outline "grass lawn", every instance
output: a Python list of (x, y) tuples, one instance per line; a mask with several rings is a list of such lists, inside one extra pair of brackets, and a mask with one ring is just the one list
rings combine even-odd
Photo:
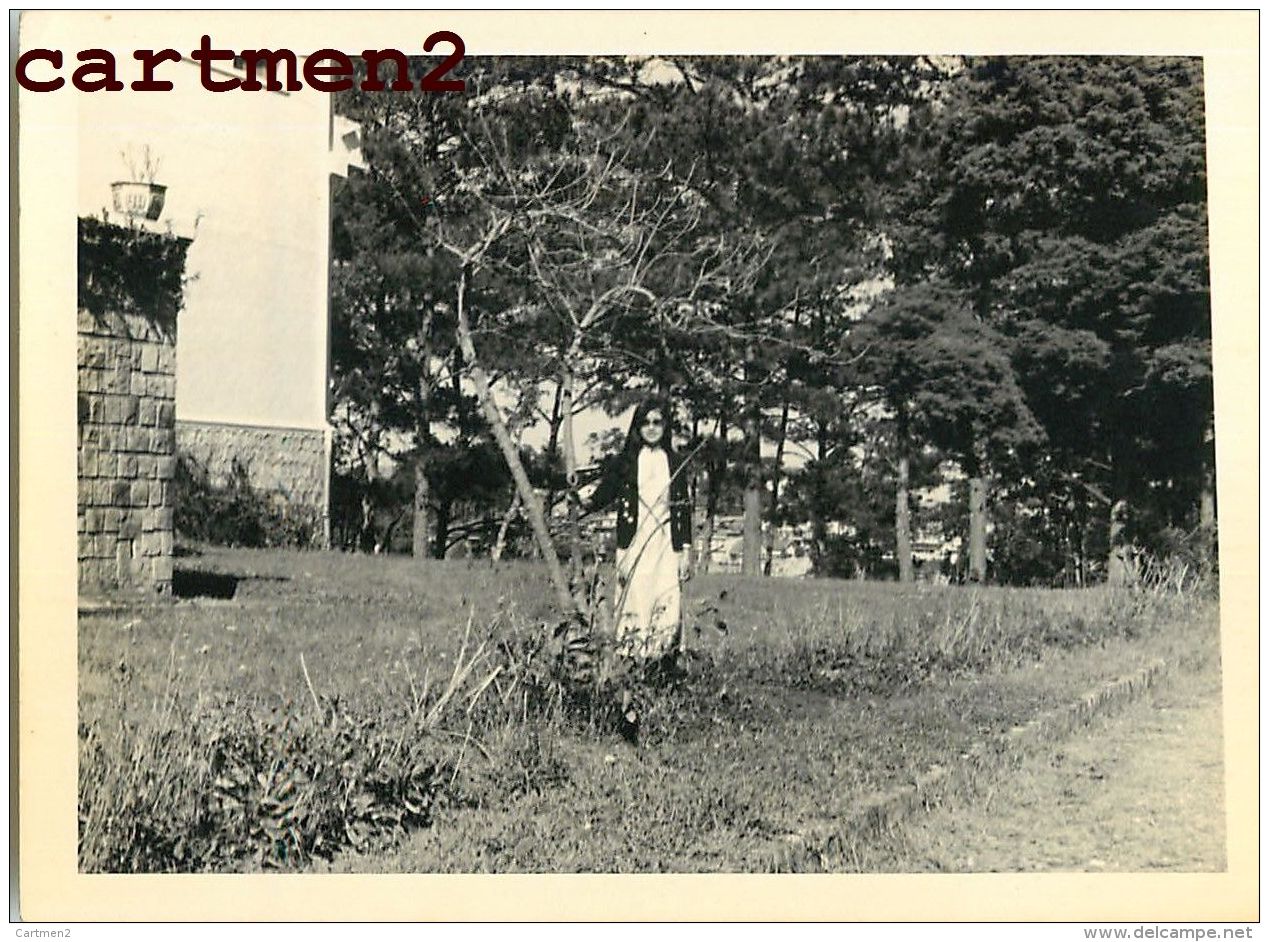
[(552, 613), (543, 571), (532, 563), (430, 562), (338, 554), (210, 549), (178, 560), (184, 586), (207, 596), (80, 616), (81, 868), (88, 870), (228, 870), (273, 867), (367, 871), (751, 871), (782, 836), (848, 811), (864, 797), (954, 759), (974, 742), (1024, 721), (1156, 656), (1176, 661), (1211, 654), (1216, 642), (1216, 606), (1208, 599), (1143, 592), (1019, 590), (701, 576), (689, 585), (689, 676), (652, 696), (636, 747), (614, 734), (603, 710), (568, 704), (534, 647)]

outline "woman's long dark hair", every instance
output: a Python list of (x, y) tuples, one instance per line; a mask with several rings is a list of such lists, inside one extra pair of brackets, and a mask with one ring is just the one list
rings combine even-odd
[(656, 447), (660, 447), (668, 455), (673, 456), (672, 440), (672, 430), (673, 414), (668, 404), (657, 398), (649, 398), (642, 401), (635, 410), (626, 438), (623, 453), (627, 457), (633, 457), (644, 445), (641, 429), (646, 416), (651, 412), (659, 412), (662, 417), (662, 438)]
[(678, 462), (673, 450), (672, 410), (666, 401), (651, 396), (638, 405), (632, 418), (623, 447), (620, 451), (601, 462), (598, 472), (599, 485), (587, 504), (588, 512), (594, 512), (610, 505), (619, 496), (623, 488), (633, 483), (631, 476), (637, 466), (639, 453), (644, 444), (641, 435), (641, 427), (648, 413), (655, 410), (662, 414), (662, 438), (658, 445), (667, 455), (673, 482)]

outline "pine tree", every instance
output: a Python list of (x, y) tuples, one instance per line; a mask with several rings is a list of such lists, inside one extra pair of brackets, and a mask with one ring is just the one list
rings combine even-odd
[(1003, 339), (1028, 406), (1044, 430), (1046, 458), (1030, 477), (1059, 477), (1097, 504), (1102, 525), (1114, 530), (1107, 565), (1124, 567), (1130, 541), (1149, 541), (1162, 525), (1183, 525), (1196, 518), (1211, 449), (1203, 443), (1211, 418), (1210, 327), (1206, 251), (1202, 68), (1199, 60), (1090, 57), (966, 59), (954, 72), (923, 130), (925, 147), (915, 155), (903, 226), (897, 227), (895, 268), (911, 284), (936, 274), (966, 290), (974, 313)]

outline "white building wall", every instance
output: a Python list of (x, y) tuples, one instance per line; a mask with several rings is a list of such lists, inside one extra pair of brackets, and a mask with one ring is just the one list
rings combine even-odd
[[(187, 61), (160, 67), (159, 75), (175, 82), (173, 91), (79, 94), (79, 213), (98, 214), (110, 205), (110, 182), (128, 178), (120, 150), (148, 148), (163, 161), (156, 181), (169, 187), (162, 221), (195, 235), (188, 257), (186, 303), (178, 324), (177, 419), (326, 430), (331, 95), (307, 89), (297, 93), (243, 92), (212, 93), (201, 87), (195, 65)], [(120, 80), (131, 81), (130, 62), (120, 57)]]
[[(78, 204), (80, 216), (112, 213), (110, 183), (130, 178), (124, 151), (138, 158), (146, 149), (162, 162), (153, 180), (168, 187), (161, 223), (194, 240), (187, 256), (185, 301), (177, 329), (176, 410), (178, 449), (222, 481), (238, 462), (247, 468), (253, 485), (314, 516), (317, 542), (329, 541), (331, 430), (328, 420), (329, 332), (329, 252), (332, 177), (361, 164), (356, 126), (333, 115), (331, 94), (306, 88), (297, 92), (212, 92), (202, 87), (197, 65), (189, 60), (161, 65), (157, 76), (174, 82), (171, 91), (75, 93), (78, 107)], [(129, 49), (115, 50), (119, 80), (130, 84), (140, 73)]]

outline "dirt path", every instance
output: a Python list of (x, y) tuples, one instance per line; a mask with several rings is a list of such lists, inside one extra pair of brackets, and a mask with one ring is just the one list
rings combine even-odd
[(1217, 871), (1225, 869), (1225, 827), (1219, 668), (1201, 673), (1169, 676), (1143, 699), (1022, 763), (973, 801), (957, 801), (916, 818), (886, 853), (885, 869), (900, 872), (936, 871), (963, 872), (1082, 871), (1086, 872)]

